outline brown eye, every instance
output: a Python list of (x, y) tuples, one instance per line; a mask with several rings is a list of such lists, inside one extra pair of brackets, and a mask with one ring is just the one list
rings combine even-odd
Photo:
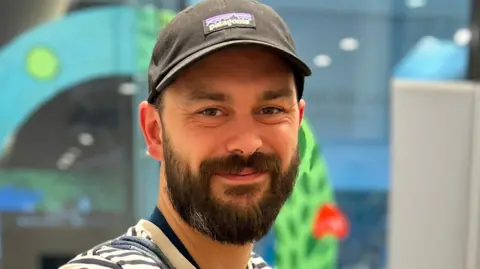
[(201, 115), (210, 117), (221, 116), (224, 114), (220, 109), (214, 108), (208, 108), (199, 112)]
[(273, 115), (283, 113), (285, 110), (275, 107), (265, 107), (267, 108), (263, 108), (260, 110), (260, 114), (268, 114)]

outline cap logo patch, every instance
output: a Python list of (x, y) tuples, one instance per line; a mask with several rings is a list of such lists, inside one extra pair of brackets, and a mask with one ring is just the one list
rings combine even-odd
[(205, 36), (213, 32), (218, 31), (229, 28), (256, 28), (255, 21), (253, 15), (248, 13), (226, 13), (228, 14), (223, 14), (212, 17), (207, 19), (203, 21), (204, 26), (204, 30)]

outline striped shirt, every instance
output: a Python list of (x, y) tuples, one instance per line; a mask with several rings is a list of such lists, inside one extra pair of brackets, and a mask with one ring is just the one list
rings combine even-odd
[[(109, 246), (104, 246), (100, 245), (78, 255), (59, 269), (153, 269), (158, 268), (154, 260), (137, 251), (120, 249)], [(196, 269), (180, 252), (170, 241), (166, 235), (155, 225), (149, 221), (145, 220), (140, 220), (136, 226), (129, 228), (125, 235), (143, 238), (154, 242), (161, 250), (175, 268), (182, 269)], [(247, 268), (250, 269), (271, 269), (261, 257), (252, 252)]]

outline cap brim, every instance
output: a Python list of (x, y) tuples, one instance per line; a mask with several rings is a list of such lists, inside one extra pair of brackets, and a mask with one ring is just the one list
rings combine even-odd
[(222, 49), (236, 45), (259, 45), (273, 50), (277, 52), (287, 60), (293, 67), (295, 72), (299, 73), (304, 76), (310, 76), (312, 72), (306, 63), (305, 63), (299, 58), (295, 55), (283, 49), (268, 43), (254, 40), (230, 40), (232, 41), (227, 41), (205, 48), (190, 55), (184, 59), (167, 73), (167, 74), (157, 86), (156, 84), (156, 91), (160, 91), (164, 89), (167, 85), (171, 84), (178, 74), (185, 68), (189, 66), (193, 63), (213, 53)]

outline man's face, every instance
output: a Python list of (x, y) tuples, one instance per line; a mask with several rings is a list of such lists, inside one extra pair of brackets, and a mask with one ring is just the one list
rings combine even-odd
[(304, 103), (297, 100), (293, 75), (287, 65), (277, 56), (269, 51), (245, 47), (225, 50), (214, 54), (197, 63), (181, 74), (179, 78), (163, 95), (163, 108), (155, 126), (145, 123), (150, 113), (141, 111), (142, 126), (151, 155), (161, 161), (165, 172), (166, 189), (173, 207), (184, 221), (200, 232), (222, 243), (242, 245), (262, 238), (270, 229), (282, 206), (292, 192), (299, 164), (297, 137), (303, 112)]

